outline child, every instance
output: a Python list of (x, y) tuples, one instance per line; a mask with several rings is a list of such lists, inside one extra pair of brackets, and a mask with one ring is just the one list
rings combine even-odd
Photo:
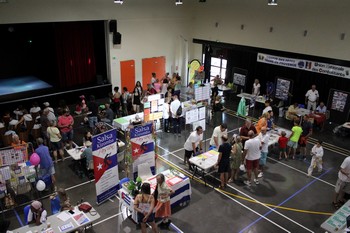
[(286, 162), (288, 159), (287, 153), (286, 151), (288, 139), (286, 136), (286, 132), (282, 130), (281, 135), (278, 140), (280, 154), (279, 152), (279, 160), (283, 159), (282, 158), (282, 154), (284, 154)]
[(311, 155), (312, 157), (310, 166), (308, 169), (308, 176), (310, 177), (312, 174), (313, 170), (317, 165), (319, 174), (322, 170), (322, 161), (323, 153), (324, 153), (322, 145), (322, 141), (318, 141), (313, 147), (311, 151)]
[(157, 196), (157, 203), (155, 209), (156, 210), (155, 215), (156, 218), (161, 218), (164, 220), (158, 225), (162, 228), (168, 229), (171, 222), (168, 218), (171, 216), (170, 196), (175, 192), (169, 187), (165, 181), (165, 176), (161, 173), (156, 176), (157, 182), (156, 190)]

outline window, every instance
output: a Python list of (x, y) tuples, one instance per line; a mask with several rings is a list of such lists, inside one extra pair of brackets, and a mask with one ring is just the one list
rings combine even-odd
[(211, 59), (210, 80), (211, 84), (213, 84), (213, 82), (212, 80), (216, 77), (214, 76), (219, 75), (223, 83), (224, 81), (226, 76), (226, 72), (227, 60), (222, 58), (218, 58), (212, 57)]

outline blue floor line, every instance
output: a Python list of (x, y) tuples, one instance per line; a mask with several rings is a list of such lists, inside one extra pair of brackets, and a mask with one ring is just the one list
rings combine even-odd
[[(317, 179), (314, 179), (314, 180), (310, 182), (300, 189), (283, 201), (279, 204), (276, 206), (280, 206), (282, 205), (303, 191), (308, 187), (313, 184), (313, 183), (317, 181)], [(267, 212), (262, 216), (257, 219), (253, 222), (240, 231), (238, 232), (241, 233), (243, 232), (261, 220), (265, 217), (267, 216), (275, 210), (278, 208), (276, 207)], [(333, 169), (331, 168), (327, 170), (319, 176), (316, 178), (320, 178), (325, 175)]]
[(21, 218), (15, 209), (13, 209), (14, 212), (18, 221), (22, 228), (24, 225), (22, 221)]

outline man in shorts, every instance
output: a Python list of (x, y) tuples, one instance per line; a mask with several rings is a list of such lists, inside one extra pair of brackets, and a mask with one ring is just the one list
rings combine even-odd
[(300, 149), (300, 155), (299, 159), (302, 160), (306, 160), (307, 151), (306, 147), (308, 138), (312, 135), (312, 129), (313, 127), (311, 122), (310, 121), (308, 116), (306, 114), (303, 118), (302, 129), (302, 133), (299, 139), (299, 142), (298, 142)]
[(55, 175), (54, 177), (55, 171), (54, 164), (50, 155), (48, 147), (43, 144), (44, 142), (42, 138), (39, 138), (35, 141), (37, 141), (38, 147), (35, 151), (39, 156), (40, 158), (40, 176), (43, 177), (49, 175), (51, 176), (52, 183), (55, 184)]
[(244, 151), (242, 155), (242, 161), (246, 166), (248, 179), (244, 182), (247, 186), (251, 186), (251, 181), (252, 171), (253, 169), (255, 177), (254, 181), (257, 186), (259, 184), (258, 177), (259, 160), (261, 156), (261, 145), (260, 141), (258, 137), (254, 138), (254, 131), (250, 130), (248, 133), (249, 139), (245, 143), (244, 147)]
[(289, 147), (288, 152), (288, 156), (290, 156), (292, 150), (293, 150), (292, 159), (295, 159), (295, 155), (298, 144), (299, 139), (303, 131), (301, 127), (299, 125), (299, 121), (294, 121), (294, 127), (293, 125), (291, 136), (290, 134), (289, 140), (287, 146)]
[(332, 203), (335, 208), (339, 208), (344, 202), (343, 198), (345, 189), (346, 190), (349, 190), (350, 186), (350, 157), (346, 157), (340, 167), (340, 169), (338, 173), (338, 178), (335, 187), (335, 191), (334, 198)]

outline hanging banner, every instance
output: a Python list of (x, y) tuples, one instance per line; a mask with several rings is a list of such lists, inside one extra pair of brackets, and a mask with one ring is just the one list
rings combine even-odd
[(154, 149), (155, 149), (153, 137), (152, 133), (153, 125), (152, 123), (147, 123), (147, 124), (139, 126), (136, 127), (130, 130), (130, 138), (132, 151), (133, 165), (133, 170), (134, 176), (136, 179), (138, 170), (138, 165), (145, 163), (148, 163), (151, 169), (153, 174), (154, 174), (155, 170), (155, 154)]
[(318, 62), (299, 59), (289, 58), (276, 56), (267, 54), (259, 53), (258, 52), (257, 58), (257, 62), (265, 63), (274, 65), (287, 67), (297, 69), (304, 70), (317, 73), (344, 78), (349, 78), (350, 80), (350, 68), (348, 67), (341, 66), (325, 63)]
[(92, 141), (93, 160), (95, 181), (97, 200), (97, 205), (107, 200), (111, 197), (117, 194), (118, 189), (119, 185), (118, 164), (117, 157), (117, 144), (116, 129), (112, 129), (110, 130), (95, 136), (93, 136)]

